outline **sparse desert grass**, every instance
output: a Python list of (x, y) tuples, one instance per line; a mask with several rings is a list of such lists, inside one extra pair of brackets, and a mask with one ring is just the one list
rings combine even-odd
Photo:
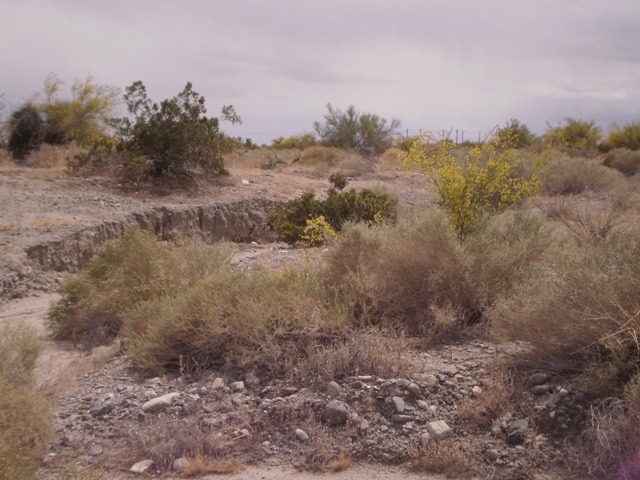
[(604, 158), (603, 164), (608, 167), (618, 170), (626, 176), (633, 176), (640, 171), (640, 151), (633, 151), (623, 148), (612, 150)]
[[(153, 460), (155, 467), (161, 470), (170, 470), (174, 460), (183, 457), (194, 460), (193, 473), (214, 473), (223, 462), (231, 466), (232, 462), (229, 457), (230, 446), (215, 429), (209, 428), (202, 424), (200, 418), (196, 416), (165, 419), (149, 418), (145, 429), (125, 431), (125, 441), (120, 448), (107, 458), (103, 460), (106, 464), (115, 466), (130, 465), (138, 461), (142, 458)], [(236, 462), (236, 467), (240, 467), (240, 462)]]
[(637, 344), (636, 332), (640, 329), (640, 236), (637, 227), (611, 233), (603, 237), (599, 235), (591, 241), (569, 242), (558, 247), (547, 263), (526, 281), (498, 301), (490, 314), (495, 332), (511, 338), (525, 340), (533, 346), (533, 353), (541, 366), (557, 371), (584, 372), (583, 383), (591, 393), (610, 395), (621, 390), (638, 367), (640, 354)]
[(496, 363), (488, 375), (479, 382), (479, 386), (482, 390), (481, 394), (465, 398), (456, 412), (457, 418), (469, 428), (476, 429), (485, 433), (493, 422), (502, 412), (509, 411), (513, 404), (511, 397), (514, 390), (514, 385), (513, 378), (507, 366), (503, 364)]
[(622, 174), (599, 164), (595, 159), (577, 158), (559, 155), (546, 166), (542, 176), (543, 180), (542, 191), (549, 195), (563, 195), (576, 194), (588, 191), (596, 192), (605, 191), (619, 184)]
[(118, 334), (122, 325), (124, 312), (140, 302), (170, 294), (178, 289), (185, 288), (223, 266), (229, 260), (232, 250), (228, 244), (223, 243), (210, 246), (188, 243), (171, 249), (168, 244), (160, 242), (149, 233), (132, 230), (119, 239), (106, 243), (82, 273), (66, 280), (60, 288), (62, 298), (53, 306), (48, 315), (48, 323), (55, 338), (68, 339), (94, 345), (110, 340)]
[(191, 287), (171, 295), (149, 300), (127, 313), (124, 322), (124, 335), (130, 339), (127, 350), (131, 362), (138, 368), (156, 371), (185, 364), (188, 369), (203, 369), (220, 366), (228, 361), (243, 368), (250, 366), (277, 373), (285, 352), (294, 352), (298, 344), (304, 345), (305, 337), (320, 338), (324, 335), (330, 335), (344, 326), (344, 316), (340, 310), (327, 302), (322, 294), (317, 276), (310, 272), (293, 270), (275, 273), (220, 271), (205, 278)]
[(348, 376), (363, 375), (372, 375), (385, 378), (401, 375), (406, 372), (410, 364), (408, 357), (409, 350), (406, 340), (402, 337), (397, 337), (391, 332), (361, 331), (345, 329), (344, 333), (338, 337), (323, 343), (310, 338), (310, 344), (304, 347), (301, 362), (300, 356), (292, 357), (285, 369), (288, 375), (301, 383), (320, 382), (323, 386), (325, 382)]
[(379, 157), (375, 163), (376, 170), (389, 171), (398, 171), (403, 170), (399, 157), (402, 152), (399, 148), (392, 147), (387, 150)]
[(21, 326), (11, 328), (5, 327), (0, 330), (0, 480), (31, 479), (35, 477), (40, 462), (46, 452), (47, 442), (50, 436), (49, 425), (49, 402), (39, 393), (33, 390), (32, 372), (41, 347), (34, 332)]
[(351, 306), (355, 323), (361, 325), (375, 324), (404, 331), (409, 335), (417, 335), (434, 339), (459, 338), (471, 326), (482, 323), (485, 311), (497, 297), (513, 288), (527, 273), (530, 266), (540, 261), (551, 239), (550, 233), (541, 220), (523, 213), (508, 213), (490, 220), (463, 241), (458, 238), (444, 214), (439, 209), (429, 209), (401, 219), (397, 226), (385, 226), (370, 228), (354, 225), (350, 226), (336, 242), (329, 255), (326, 279), (330, 284), (342, 288), (335, 294), (343, 296), (343, 301)]
[(425, 446), (420, 448), (416, 448), (411, 452), (410, 459), (410, 468), (412, 471), (432, 474), (444, 474), (446, 478), (456, 479), (467, 478), (476, 478), (475, 475), (480, 471), (481, 463), (475, 458), (476, 454), (466, 445), (456, 440), (446, 439), (442, 441), (431, 441)]

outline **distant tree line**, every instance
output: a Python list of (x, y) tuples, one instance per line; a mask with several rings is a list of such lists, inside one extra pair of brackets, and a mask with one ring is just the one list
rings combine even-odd
[[(139, 80), (127, 87), (123, 98), (128, 115), (120, 118), (114, 115), (121, 94), (118, 88), (98, 83), (93, 77), (75, 81), (70, 88), (70, 98), (61, 97), (63, 82), (52, 74), (45, 80), (42, 91), (10, 113), (0, 132), (0, 144), (8, 149), (16, 161), (20, 162), (43, 144), (56, 145), (78, 144), (86, 152), (77, 158), (74, 166), (107, 161), (118, 164), (129, 178), (136, 183), (145, 178), (172, 176), (190, 177), (198, 169), (218, 175), (225, 173), (223, 162), (224, 155), (237, 148), (253, 149), (259, 147), (249, 139), (227, 136), (220, 128), (220, 121), (240, 123), (241, 119), (232, 106), (223, 106), (220, 116), (206, 116), (205, 97), (195, 92), (190, 82), (176, 97), (157, 102), (150, 99), (143, 83)], [(417, 137), (404, 138), (398, 135), (400, 119), (387, 120), (373, 113), (360, 112), (352, 104), (343, 111), (328, 103), (322, 120), (313, 123), (313, 132), (273, 139), (270, 148), (303, 150), (318, 145), (346, 149), (373, 160), (392, 146), (408, 152)], [(578, 154), (605, 152), (616, 149), (640, 150), (640, 122), (636, 121), (623, 126), (614, 123), (606, 137), (593, 121), (568, 118), (556, 125), (548, 124), (544, 134), (537, 138), (524, 123), (514, 118), (489, 136), (500, 141), (508, 139), (511, 146), (518, 149), (540, 144)], [(3, 107), (0, 94), (0, 114)], [(440, 139), (444, 143), (452, 140)]]

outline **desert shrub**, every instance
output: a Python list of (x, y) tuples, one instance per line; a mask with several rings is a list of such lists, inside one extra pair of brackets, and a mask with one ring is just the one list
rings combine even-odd
[(323, 245), (334, 239), (337, 235), (336, 231), (331, 226), (325, 219), (323, 215), (307, 220), (307, 222), (300, 239), (301, 243), (307, 246), (314, 247)]
[(518, 119), (512, 119), (503, 127), (499, 128), (494, 132), (494, 136), (498, 141), (510, 143), (513, 148), (520, 149), (530, 146), (534, 140), (534, 136), (526, 125), (521, 123)]
[(302, 361), (298, 358), (289, 360), (290, 364), (286, 369), (290, 376), (297, 381), (307, 384), (311, 382), (318, 382), (324, 385), (329, 381), (355, 375), (373, 375), (385, 378), (401, 375), (410, 367), (408, 346), (404, 337), (391, 335), (387, 332), (371, 330), (346, 329), (343, 333), (327, 343), (314, 342), (306, 347), (303, 352)]
[(621, 172), (626, 176), (633, 176), (640, 171), (640, 151), (632, 151), (626, 148), (618, 148), (608, 153), (604, 159), (603, 164), (608, 167), (613, 168)]
[(129, 230), (119, 239), (107, 242), (81, 273), (65, 281), (60, 288), (61, 299), (53, 305), (48, 314), (48, 324), (55, 338), (70, 339), (91, 344), (107, 341), (118, 334), (122, 325), (124, 312), (140, 302), (170, 294), (177, 289), (188, 285), (217, 269), (228, 260), (229, 250), (226, 244), (209, 246), (189, 244), (170, 250), (167, 245), (160, 242), (151, 234), (136, 230)]
[[(140, 176), (192, 178), (194, 170), (198, 168), (219, 175), (226, 173), (223, 163), (223, 155), (233, 149), (233, 142), (220, 131), (219, 124), (220, 119), (216, 117), (206, 117), (205, 98), (193, 90), (191, 83), (187, 83), (183, 91), (173, 98), (164, 100), (158, 104), (148, 98), (145, 86), (140, 80), (127, 87), (124, 97), (129, 112), (133, 118), (124, 117), (112, 119), (111, 125), (115, 131), (115, 145), (100, 144), (90, 150), (81, 161), (85, 163), (95, 158), (115, 158), (117, 163), (123, 165), (126, 173), (130, 173), (134, 177), (128, 179), (135, 182), (139, 181)], [(231, 106), (224, 106), (222, 110), (222, 119), (237, 123), (240, 119)]]
[(323, 298), (317, 277), (306, 271), (289, 271), (278, 273), (221, 271), (203, 279), (196, 284), (172, 295), (143, 302), (126, 314), (124, 335), (130, 339), (127, 351), (133, 365), (144, 370), (159, 371), (168, 368), (206, 369), (230, 362), (241, 367), (250, 367), (276, 372), (282, 367), (285, 352), (292, 356), (298, 342), (302, 342), (305, 336), (317, 337), (330, 334), (344, 323), (342, 315)]
[(591, 418), (581, 438), (576, 440), (579, 468), (588, 468), (592, 474), (619, 472), (613, 478), (634, 478), (637, 473), (637, 453), (640, 442), (640, 420), (637, 415), (638, 401), (638, 371), (640, 367), (640, 351), (636, 335), (640, 327), (640, 231), (627, 228), (590, 242), (569, 243), (549, 257), (544, 267), (497, 302), (490, 314), (495, 332), (501, 338), (524, 340), (531, 346), (531, 351), (517, 360), (536, 368), (574, 376), (572, 382), (593, 399), (609, 399), (590, 408)]
[(39, 393), (33, 390), (32, 373), (37, 358), (40, 352), (41, 346), (34, 332), (26, 327), (19, 326), (14, 328), (5, 327), (0, 330), (0, 480), (7, 480), (36, 478), (36, 472), (46, 450), (50, 434), (49, 427), (49, 413), (47, 400)]
[(635, 333), (640, 326), (640, 236), (637, 229), (624, 229), (590, 242), (570, 243), (549, 257), (544, 267), (497, 302), (491, 313), (496, 331), (509, 337), (528, 341), (533, 347), (536, 358), (550, 368), (582, 371), (593, 370), (587, 378), (588, 388), (593, 392), (603, 388), (609, 395), (623, 387), (640, 365), (640, 351), (637, 346)]
[(602, 146), (604, 151), (608, 151), (614, 149), (626, 149), (634, 151), (640, 150), (640, 122), (631, 122), (623, 127), (618, 126), (616, 123), (613, 124)]
[(317, 145), (307, 148), (302, 154), (300, 161), (301, 164), (308, 165), (315, 165), (319, 164), (333, 166), (337, 165), (339, 161), (347, 156), (347, 152), (339, 148), (322, 146)]
[(454, 142), (440, 142), (436, 145), (426, 144), (421, 141), (415, 142), (410, 151), (403, 159), (405, 167), (419, 170), (429, 177), (434, 191), (439, 195), (441, 203), (459, 237), (462, 238), (478, 225), (483, 216), (496, 214), (534, 194), (540, 186), (537, 169), (544, 159), (538, 157), (532, 164), (518, 151), (514, 149), (510, 140), (497, 139), (471, 148), (463, 160), (456, 159)]
[(288, 243), (293, 244), (301, 240), (308, 220), (316, 218), (322, 215), (321, 205), (321, 201), (316, 198), (314, 192), (310, 191), (305, 191), (300, 198), (293, 199), (282, 205), (278, 205), (270, 215), (268, 219), (268, 225), (271, 230), (277, 233), (278, 239)]
[(94, 142), (106, 137), (107, 132), (119, 93), (119, 89), (106, 85), (98, 84), (93, 77), (89, 76), (83, 81), (76, 80), (70, 88), (71, 94), (71, 99), (62, 99), (57, 96), (63, 83), (56, 75), (52, 74), (46, 78), (43, 89), (44, 100), (39, 106), (46, 120), (43, 134), (45, 143), (56, 145), (66, 145), (72, 142), (84, 146), (89, 146)]
[(376, 167), (382, 170), (397, 170), (401, 169), (401, 166), (399, 156), (403, 150), (395, 147), (391, 147), (384, 152), (378, 159), (376, 163)]
[(485, 320), (485, 312), (498, 298), (522, 282), (533, 266), (540, 261), (551, 239), (549, 232), (541, 220), (526, 214), (502, 215), (492, 219), (461, 241), (444, 213), (435, 208), (402, 218), (397, 226), (386, 226), (370, 229), (350, 224), (330, 249), (327, 260), (326, 281), (335, 288), (343, 303), (350, 306), (356, 325), (374, 324), (429, 338), (438, 339), (464, 336), (469, 327)]
[(603, 191), (615, 184), (620, 176), (610, 169), (604, 167), (593, 160), (585, 158), (574, 158), (563, 156), (559, 156), (547, 164), (542, 174), (542, 191), (547, 194), (552, 195), (565, 195), (576, 194), (588, 191)]
[(557, 126), (548, 125), (543, 137), (545, 143), (549, 146), (574, 154), (579, 154), (583, 155), (597, 152), (598, 147), (602, 137), (600, 128), (597, 127), (593, 121), (589, 122), (573, 118), (566, 118), (564, 122)]
[(335, 109), (331, 104), (327, 104), (327, 112), (322, 123), (314, 122), (314, 129), (322, 142), (326, 145), (343, 149), (353, 150), (368, 158), (374, 158), (392, 146), (395, 132), (400, 125), (400, 121), (394, 118), (387, 125), (387, 121), (374, 114), (358, 112), (352, 104), (344, 112), (339, 109)]
[[(300, 198), (291, 200), (285, 204), (278, 205), (270, 215), (268, 219), (268, 227), (277, 234), (279, 240), (292, 244), (305, 241), (305, 229), (320, 227), (317, 219), (322, 216), (323, 222), (335, 232), (339, 232), (346, 222), (363, 223), (372, 225), (395, 220), (397, 213), (397, 200), (389, 194), (382, 192), (378, 193), (370, 189), (339, 191), (335, 188), (330, 188), (326, 200), (318, 200), (312, 191), (305, 192)], [(334, 185), (346, 186), (346, 179), (334, 174), (333, 179)], [(331, 237), (332, 235), (325, 227), (324, 231)], [(310, 222), (317, 225), (310, 227)]]
[(291, 149), (304, 150), (317, 144), (317, 139), (313, 133), (305, 133), (303, 134), (295, 135), (287, 137), (282, 136), (272, 140), (272, 148), (280, 150), (285, 149)]
[(230, 448), (221, 438), (217, 431), (205, 427), (198, 417), (193, 416), (189, 417), (175, 417), (168, 419), (150, 419), (147, 428), (127, 430), (124, 443), (127, 447), (118, 452), (118, 463), (133, 464), (141, 458), (148, 458), (154, 461), (154, 467), (168, 472), (171, 468), (172, 463), (176, 458), (185, 457), (192, 460), (199, 459), (206, 461), (205, 471), (196, 473), (214, 473), (215, 460), (225, 457)]
[(39, 148), (43, 140), (43, 131), (44, 121), (40, 112), (34, 105), (27, 103), (11, 114), (8, 124), (9, 137), (8, 139), (7, 148), (12, 155), (14, 159), (21, 161), (25, 159), (29, 153)]

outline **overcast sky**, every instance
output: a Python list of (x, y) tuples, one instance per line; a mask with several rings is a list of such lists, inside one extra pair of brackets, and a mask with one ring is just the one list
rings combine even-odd
[(206, 97), (209, 114), (218, 114), (222, 105), (233, 104), (243, 119), (242, 126), (224, 126), (225, 131), (266, 143), (279, 136), (313, 131), (313, 120), (322, 120), (328, 102), (342, 110), (352, 104), (360, 111), (402, 120), (401, 131), (459, 129), (468, 139), (516, 117), (537, 133), (543, 133), (547, 121), (556, 124), (569, 116), (594, 121), (605, 129), (615, 120), (622, 124), (640, 118), (640, 0), (318, 0), (0, 0), (0, 93), (4, 93), (5, 115), (40, 89), (46, 76), (52, 71), (69, 84), (90, 74), (99, 82), (123, 88), (142, 79), (154, 101), (174, 96), (191, 80), (195, 90)]

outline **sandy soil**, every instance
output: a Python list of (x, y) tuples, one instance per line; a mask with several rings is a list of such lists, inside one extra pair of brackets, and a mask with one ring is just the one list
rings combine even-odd
[[(326, 177), (312, 171), (296, 169), (275, 172), (258, 169), (232, 169), (232, 175), (223, 182), (204, 185), (196, 191), (183, 192), (160, 196), (151, 192), (132, 193), (108, 178), (72, 178), (61, 172), (44, 169), (27, 169), (4, 165), (0, 170), (0, 202), (4, 208), (0, 210), (0, 272), (25, 263), (24, 247), (62, 237), (77, 228), (120, 218), (124, 215), (154, 205), (223, 202), (256, 197), (283, 199), (294, 197), (311, 188), (321, 193), (329, 186)], [(0, 326), (22, 323), (33, 328), (44, 341), (45, 349), (39, 360), (36, 372), (37, 385), (54, 395), (56, 391), (73, 388), (75, 379), (101, 366), (119, 350), (119, 344), (98, 348), (89, 353), (78, 351), (71, 343), (53, 341), (47, 338), (45, 320), (50, 304), (60, 297), (55, 293), (36, 289), (26, 297), (10, 300), (0, 306)], [(332, 478), (345, 480), (435, 478), (412, 474), (398, 467), (363, 465), (355, 465), (343, 472), (320, 475), (299, 472), (289, 467), (279, 466), (249, 467), (241, 473), (222, 477), (231, 480), (269, 480)], [(382, 187), (398, 195), (405, 203), (414, 204), (428, 201), (423, 177), (402, 172), (379, 172), (371, 171), (351, 181), (350, 187)], [(278, 268), (302, 260), (303, 254), (284, 245), (249, 245), (241, 248), (233, 261), (261, 268)], [(306, 255), (306, 261), (314, 261)]]

